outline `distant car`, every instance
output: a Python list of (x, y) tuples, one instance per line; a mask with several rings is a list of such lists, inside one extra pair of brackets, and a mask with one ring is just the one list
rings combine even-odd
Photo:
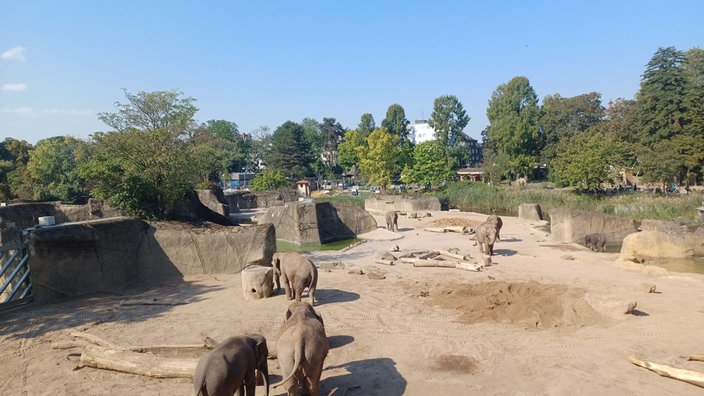
[(357, 196), (359, 195), (359, 191), (356, 189), (352, 189), (351, 191), (351, 195), (353, 196)]

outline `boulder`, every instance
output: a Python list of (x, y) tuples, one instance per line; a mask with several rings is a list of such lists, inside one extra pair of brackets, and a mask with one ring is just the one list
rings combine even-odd
[(273, 279), (273, 267), (257, 266), (246, 267), (241, 273), (241, 281), (244, 300), (255, 300), (269, 297), (272, 293), (274, 284)]
[[(230, 213), (230, 210), (225, 198), (223, 191), (219, 189), (206, 189), (204, 190), (196, 190), (199, 199), (202, 204), (209, 209), (218, 214), (224, 217), (228, 217)], [(236, 212), (237, 210), (232, 211)]]
[(639, 263), (653, 259), (670, 258), (687, 258), (697, 256), (704, 256), (704, 233), (699, 227), (697, 231), (691, 232), (684, 231), (676, 232), (650, 231), (643, 231), (630, 234), (624, 238), (619, 259), (627, 261), (639, 262)]
[(556, 208), (550, 211), (550, 218), (551, 238), (556, 241), (563, 242), (584, 243), (584, 238), (587, 234), (598, 233), (604, 234), (607, 240), (607, 244), (620, 244), (624, 237), (636, 231), (635, 223), (633, 219), (622, 217), (612, 216), (599, 213), (566, 208)]
[(528, 220), (539, 221), (543, 220), (542, 212), (541, 208), (539, 204), (531, 203), (520, 203), (518, 210), (518, 218)]
[(277, 238), (300, 244), (321, 244), (353, 238), (358, 234), (369, 232), (377, 228), (377, 224), (373, 217), (363, 209), (353, 205), (346, 205), (328, 202), (292, 202), (284, 205), (271, 208), (259, 220), (259, 224), (271, 223), (275, 226)]
[(437, 197), (429, 196), (397, 195), (388, 195), (374, 194), (365, 200), (365, 209), (370, 212), (377, 213), (385, 213), (392, 210), (403, 212), (416, 212), (441, 211), (441, 205), (440, 201)]

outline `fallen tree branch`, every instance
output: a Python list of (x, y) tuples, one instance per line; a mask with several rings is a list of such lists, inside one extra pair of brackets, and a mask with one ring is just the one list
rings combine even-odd
[(675, 379), (702, 387), (704, 387), (704, 373), (688, 370), (676, 368), (671, 366), (644, 361), (634, 356), (630, 356), (629, 361), (634, 364), (652, 371), (662, 376)]
[(147, 376), (155, 378), (192, 378), (194, 372), (198, 362), (198, 358), (171, 358), (159, 357), (152, 353), (142, 353), (130, 351), (105, 348), (98, 346), (87, 346), (82, 353), (80, 359), (81, 366), (85, 366)]
[(704, 355), (683, 355), (680, 357), (689, 361), (704, 361)]
[(444, 250), (436, 250), (436, 252), (440, 255), (459, 260), (467, 260), (471, 257), (463, 255), (449, 252), (450, 251)]
[(374, 260), (375, 263), (385, 265), (391, 266), (394, 263), (393, 260), (389, 260), (378, 259)]
[(456, 268), (470, 271), (474, 271), (478, 272), (482, 270), (484, 268), (483, 265), (474, 263), (464, 262), (461, 261), (456, 264)]
[(83, 339), (94, 345), (112, 349), (118, 349), (122, 350), (127, 349), (123, 347), (101, 338), (88, 333), (78, 332), (73, 332), (69, 334), (74, 337)]

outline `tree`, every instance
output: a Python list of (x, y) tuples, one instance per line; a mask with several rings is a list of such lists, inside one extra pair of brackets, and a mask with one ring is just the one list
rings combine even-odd
[(271, 150), (266, 161), (269, 168), (283, 171), (288, 177), (301, 178), (311, 173), (311, 165), (314, 160), (311, 155), (311, 149), (310, 144), (305, 136), (303, 127), (299, 124), (292, 121), (287, 121), (274, 131), (271, 140)]
[(345, 170), (359, 163), (359, 156), (360, 150), (364, 150), (367, 146), (367, 135), (365, 135), (363, 131), (357, 130), (351, 130), (345, 133), (343, 142), (339, 144), (338, 148), (339, 152), (339, 163)]
[(543, 133), (543, 139), (541, 155), (541, 162), (549, 165), (556, 155), (557, 147), (561, 140), (569, 139), (577, 133), (582, 133), (592, 126), (600, 122), (604, 115), (604, 109), (601, 103), (601, 95), (595, 91), (590, 93), (568, 98), (563, 98), (559, 94), (546, 96), (543, 100), (540, 118), (540, 123)]
[(323, 118), (320, 128), (323, 140), (322, 147), (323, 160), (326, 170), (326, 174), (330, 177), (340, 174), (341, 170), (338, 163), (338, 146), (343, 140), (346, 131), (339, 122), (337, 122), (335, 118)]
[(386, 129), (387, 132), (398, 137), (402, 140), (408, 140), (408, 130), (409, 120), (406, 118), (405, 111), (401, 105), (397, 104), (393, 104), (387, 109), (386, 116), (383, 121), (382, 119), (381, 127)]
[(492, 94), (487, 111), (487, 116), (490, 123), (487, 130), (487, 136), (495, 143), (497, 161), (501, 161), (501, 166), (508, 174), (521, 175), (527, 175), (538, 164), (539, 146), (539, 110), (537, 96), (526, 77), (519, 76), (514, 78), (507, 83), (499, 86)]
[(284, 188), (288, 186), (289, 184), (283, 171), (274, 170), (268, 169), (263, 172), (257, 175), (252, 181), (249, 187), (251, 191), (263, 191), (274, 190)]
[(129, 103), (116, 103), (117, 113), (100, 113), (99, 118), (116, 131), (91, 134), (94, 144), (93, 157), (79, 168), (80, 174), (94, 183), (93, 195), (107, 200), (113, 205), (131, 215), (153, 219), (163, 219), (175, 215), (177, 210), (185, 204), (188, 193), (192, 191), (193, 183), (198, 180), (199, 170), (194, 164), (188, 140), (193, 136), (195, 123), (192, 118), (197, 111), (193, 98), (182, 98), (180, 92), (172, 91), (141, 92), (137, 94), (130, 94), (124, 91)]
[(370, 183), (380, 185), (382, 194), (386, 192), (387, 187), (391, 182), (394, 174), (399, 171), (398, 166), (395, 160), (402, 152), (399, 142), (399, 137), (388, 132), (383, 127), (370, 133), (367, 139), (368, 145), (368, 149), (359, 149), (359, 155), (360, 159), (359, 166), (360, 170)]
[(687, 123), (685, 126), (685, 133), (693, 143), (692, 150), (692, 156), (686, 158), (685, 166), (687, 169), (687, 183), (697, 185), (704, 165), (704, 50), (697, 48), (691, 48), (685, 55), (683, 63), (687, 87), (684, 104), (686, 112)]
[(446, 147), (452, 147), (456, 146), (459, 137), (463, 130), (470, 120), (465, 111), (461, 102), (453, 95), (444, 95), (435, 99), (434, 104), (434, 109), (427, 123), (435, 130), (436, 139), (442, 143)]
[(415, 146), (413, 150), (413, 165), (404, 169), (404, 180), (411, 182), (415, 182), (422, 186), (436, 186), (453, 178), (455, 173), (452, 166), (448, 161), (447, 146), (438, 140), (434, 140), (421, 143)]
[(72, 137), (59, 136), (40, 140), (30, 152), (27, 169), (33, 192), (33, 199), (42, 201), (53, 200), (59, 200), (64, 202), (81, 203), (85, 201), (86, 197), (84, 186), (84, 181), (79, 175), (77, 170), (78, 164), (88, 159), (88, 151), (85, 142)]
[[(29, 153), (34, 147), (26, 141), (10, 138), (6, 138), (0, 144), (0, 199), (6, 200), (18, 197), (26, 199), (31, 199), (31, 193), (19, 195), (21, 189), (13, 189), (10, 180), (14, 179), (13, 173), (24, 173), (26, 169), (26, 165), (29, 160)], [(16, 180), (23, 180), (23, 177)]]
[(685, 123), (685, 103), (686, 81), (685, 73), (682, 64), (684, 54), (673, 47), (659, 48), (650, 60), (642, 77), (639, 90), (636, 96), (638, 107), (638, 114), (640, 122), (640, 129), (639, 140), (645, 146), (652, 148), (654, 144), (680, 134)]
[(366, 139), (366, 138), (372, 131), (376, 129), (375, 121), (373, 115), (369, 113), (364, 113), (361, 117), (360, 122), (357, 127), (357, 131), (359, 131), (362, 136)]
[(558, 184), (569, 186), (575, 186), (584, 191), (597, 192), (605, 182), (615, 183), (620, 180), (620, 171), (624, 166), (620, 143), (612, 137), (597, 131), (590, 131), (586, 133), (577, 134), (570, 139), (562, 140), (558, 145), (557, 155), (553, 162), (553, 177)]

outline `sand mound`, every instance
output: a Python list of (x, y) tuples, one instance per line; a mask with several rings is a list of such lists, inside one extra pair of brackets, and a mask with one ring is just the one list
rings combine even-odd
[(448, 284), (429, 291), (420, 290), (417, 295), (429, 297), (428, 302), (433, 305), (456, 310), (460, 313), (459, 320), (464, 323), (475, 323), (488, 321), (521, 325), (527, 328), (545, 329), (560, 327), (576, 327), (606, 323), (608, 319), (586, 302), (584, 289), (570, 288), (564, 285), (542, 284), (535, 282), (498, 282), (475, 284)]
[(424, 223), (424, 227), (437, 228), (459, 226), (464, 226), (469, 228), (476, 229), (478, 225), (482, 224), (482, 221), (473, 220), (469, 219), (457, 218), (438, 218)]

